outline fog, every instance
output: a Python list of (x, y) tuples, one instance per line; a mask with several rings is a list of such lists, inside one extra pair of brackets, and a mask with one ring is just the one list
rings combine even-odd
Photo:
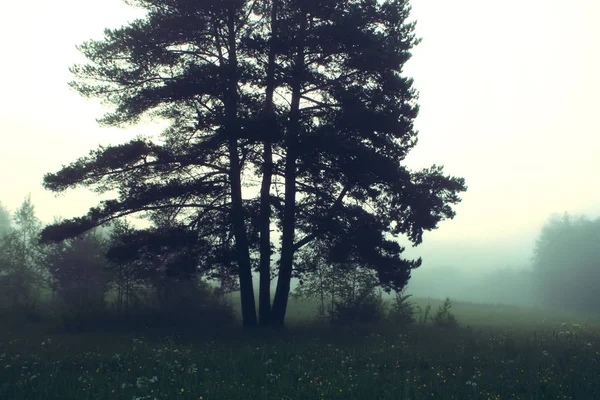
[[(418, 21), (417, 34), (423, 39), (404, 73), (415, 78), (415, 86), (420, 92), (419, 143), (406, 162), (415, 169), (435, 164), (444, 165), (447, 173), (465, 178), (469, 188), (458, 207), (456, 219), (442, 222), (437, 230), (425, 234), (422, 246), (407, 249), (407, 257), (423, 257), (423, 264), (414, 274), (407, 291), (421, 297), (450, 297), (459, 300), (526, 304), (530, 299), (526, 290), (515, 289), (530, 269), (535, 240), (551, 214), (567, 212), (595, 219), (600, 213), (600, 189), (597, 174), (600, 169), (600, 121), (597, 117), (600, 88), (600, 58), (597, 53), (600, 36), (600, 2), (593, 0), (574, 0), (568, 3), (548, 0), (485, 2), (478, 0), (440, 1), (413, 1), (413, 18)], [(55, 171), (100, 145), (121, 143), (139, 134), (157, 134), (161, 123), (148, 123), (125, 130), (99, 128), (94, 120), (104, 113), (98, 102), (85, 100), (68, 88), (69, 65), (83, 61), (75, 46), (90, 38), (100, 38), (104, 27), (117, 27), (141, 14), (118, 0), (88, 0), (85, 8), (76, 0), (43, 1), (35, 0), (27, 2), (0, 2), (0, 44), (5, 55), (0, 70), (4, 80), (0, 102), (0, 200), (9, 209), (14, 211), (30, 192), (39, 218), (49, 224), (55, 216), (70, 217), (81, 215), (98, 201), (97, 195), (81, 190), (57, 197), (41, 188), (43, 174)]]

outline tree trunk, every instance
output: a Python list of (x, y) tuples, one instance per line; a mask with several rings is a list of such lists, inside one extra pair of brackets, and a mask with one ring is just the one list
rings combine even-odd
[(267, 70), (266, 100), (265, 107), (265, 115), (267, 123), (266, 127), (267, 131), (263, 148), (263, 173), (260, 196), (260, 268), (259, 307), (259, 314), (260, 324), (264, 326), (269, 325), (271, 317), (271, 291), (270, 270), (271, 256), (270, 223), (271, 210), (270, 201), (270, 189), (272, 181), (273, 167), (272, 142), (273, 132), (276, 128), (273, 110), (273, 97), (275, 86), (275, 42), (277, 39), (277, 22), (278, 0), (273, 0), (271, 14), (271, 39)]
[(245, 327), (255, 326), (257, 322), (248, 240), (246, 232), (243, 206), (241, 178), (241, 168), (238, 150), (239, 125), (237, 119), (237, 89), (237, 83), (238, 79), (235, 28), (235, 6), (232, 5), (229, 12), (228, 21), (228, 38), (229, 58), (227, 66), (228, 91), (225, 102), (228, 130), (228, 147), (230, 159), (229, 175), (231, 187), (231, 198), (232, 202), (231, 215), (236, 247), (236, 255), (239, 271), (240, 293), (243, 323)]
[(292, 97), (290, 111), (290, 123), (285, 142), (286, 147), (285, 180), (285, 197), (284, 212), (282, 224), (282, 246), (278, 280), (276, 292), (273, 304), (272, 314), (273, 324), (277, 326), (283, 326), (288, 302), (295, 249), (294, 250), (295, 228), (296, 194), (296, 146), (301, 129), (300, 123), (300, 100), (302, 85), (304, 79), (305, 59), (304, 51), (307, 23), (307, 15), (301, 2), (299, 39), (294, 68), (292, 87)]
[(326, 315), (325, 306), (325, 292), (323, 272), (320, 265), (319, 265), (318, 269), (319, 277), (319, 285), (320, 303), (321, 301), (320, 308), (320, 314), (323, 319)]

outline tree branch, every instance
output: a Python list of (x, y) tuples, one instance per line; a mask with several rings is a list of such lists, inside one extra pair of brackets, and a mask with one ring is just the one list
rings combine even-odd
[[(340, 206), (344, 198), (350, 189), (350, 184), (347, 184), (342, 190), (338, 196), (336, 200), (328, 212), (326, 218), (332, 218), (336, 209)], [(309, 243), (324, 232), (318, 228), (317, 230), (310, 234), (306, 236), (294, 245), (294, 251), (298, 250), (304, 246)]]

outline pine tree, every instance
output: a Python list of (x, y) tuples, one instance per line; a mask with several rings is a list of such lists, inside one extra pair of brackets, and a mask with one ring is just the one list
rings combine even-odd
[[(400, 291), (420, 262), (402, 259), (403, 249), (394, 239), (405, 234), (415, 244), (421, 243), (423, 231), (437, 228), (438, 221), (455, 216), (451, 206), (460, 201), (458, 194), (466, 189), (463, 179), (445, 176), (440, 166), (413, 172), (401, 163), (417, 142), (413, 122), (419, 112), (411, 79), (402, 76), (402, 69), (417, 42), (407, 0), (314, 1), (282, 0), (242, 1), (139, 0), (129, 2), (149, 10), (146, 18), (119, 29), (106, 31), (104, 40), (87, 42), (80, 48), (92, 63), (71, 68), (78, 79), (71, 85), (83, 95), (100, 98), (115, 107), (100, 123), (117, 126), (135, 123), (147, 115), (171, 121), (160, 142), (139, 138), (124, 145), (102, 148), (45, 178), (46, 188), (58, 192), (81, 184), (99, 191), (119, 190), (119, 199), (105, 201), (85, 215), (45, 229), (45, 240), (58, 240), (139, 211), (172, 220), (171, 227), (157, 226), (142, 233), (148, 238), (162, 236), (166, 247), (173, 236), (189, 233), (196, 237), (193, 245), (205, 268), (216, 272), (235, 270), (239, 279), (244, 325), (251, 326), (257, 323), (251, 275), (253, 267), (260, 272), (259, 316), (261, 324), (283, 325), (298, 250), (314, 241), (328, 248), (331, 261), (350, 263), (375, 271), (383, 289)], [(275, 300), (270, 304), (271, 257), (274, 250), (280, 254)], [(282, 236), (279, 245), (269, 234), (274, 229)], [(242, 186), (250, 187), (243, 197)]]

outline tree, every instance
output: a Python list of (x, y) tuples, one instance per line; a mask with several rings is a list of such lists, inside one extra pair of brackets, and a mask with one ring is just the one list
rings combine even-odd
[[(418, 113), (412, 80), (401, 76), (403, 66), (416, 42), (407, 0), (322, 1), (277, 0), (229, 1), (137, 0), (129, 3), (148, 10), (147, 17), (117, 30), (106, 30), (104, 41), (88, 41), (80, 49), (92, 63), (71, 68), (78, 79), (71, 85), (83, 95), (103, 99), (116, 108), (99, 121), (111, 127), (135, 123), (144, 116), (164, 118), (172, 123), (159, 144), (143, 137), (121, 146), (103, 147), (44, 179), (46, 188), (57, 192), (81, 185), (100, 191), (118, 190), (119, 198), (103, 202), (85, 216), (46, 228), (44, 240), (59, 240), (133, 213), (168, 216), (174, 225), (168, 229), (157, 226), (140, 233), (146, 237), (161, 237), (161, 231), (195, 236), (194, 246), (201, 248), (198, 265), (216, 275), (235, 270), (240, 286), (242, 314), (245, 326), (257, 324), (251, 270), (257, 269), (260, 273), (259, 315), (261, 324), (283, 325), (297, 253), (303, 246), (317, 241), (336, 254), (336, 262), (350, 262), (377, 273), (379, 283), (387, 290), (401, 289), (421, 260), (411, 261), (400, 257), (404, 249), (394, 239), (405, 233), (414, 244), (421, 243), (423, 231), (436, 228), (439, 221), (455, 216), (451, 206), (459, 202), (458, 194), (466, 189), (463, 179), (444, 176), (440, 166), (413, 173), (401, 164), (407, 154), (417, 144), (413, 123)], [(271, 262), (274, 251), (280, 254), (276, 294), (271, 307), (270, 300)], [(278, 244), (271, 238), (271, 229), (280, 232), (281, 242)], [(170, 234), (162, 235), (167, 248)], [(242, 193), (242, 184), (250, 188)]]
[(40, 290), (48, 281), (49, 274), (45, 267), (43, 250), (38, 240), (41, 230), (41, 224), (35, 214), (35, 208), (28, 195), (21, 205), (15, 212), (13, 216), (14, 228), (6, 234), (0, 238), (0, 284), (3, 288), (3, 292), (12, 302), (13, 308), (27, 308), (31, 310), (35, 305)]
[(333, 312), (335, 305), (336, 296), (338, 293), (338, 287), (340, 274), (336, 270), (336, 263), (327, 263), (323, 252), (324, 248), (315, 248), (315, 246), (308, 246), (303, 249), (302, 255), (296, 267), (296, 275), (300, 279), (300, 283), (293, 293), (296, 297), (303, 298), (312, 298), (317, 300), (319, 304), (318, 313), (320, 317), (325, 317)]
[[(110, 277), (105, 256), (106, 250), (106, 243), (97, 230), (92, 230), (77, 238), (64, 241), (58, 245), (57, 251), (52, 252), (48, 258), (49, 270), (57, 284), (57, 292), (65, 307), (63, 317), (67, 327), (81, 329), (82, 318), (89, 318), (105, 308), (105, 296), (108, 290)], [(73, 323), (77, 326), (69, 326)]]
[(21, 242), (22, 253), (20, 261), (22, 265), (35, 266), (39, 266), (40, 253), (41, 253), (38, 241), (39, 235), (41, 231), (41, 223), (35, 214), (35, 208), (31, 200), (30, 194), (24, 200), (20, 207), (15, 212), (13, 218), (15, 225), (15, 229)]
[(566, 213), (562, 217), (554, 216), (545, 224), (540, 233), (534, 249), (533, 268), (534, 281), (536, 286), (535, 290), (539, 301), (543, 306), (564, 311), (587, 312), (598, 312), (598, 303), (600, 299), (597, 289), (600, 282), (600, 252), (598, 244), (600, 240), (600, 219), (592, 220), (585, 218), (574, 219)]
[(0, 201), (0, 237), (4, 236), (10, 232), (12, 228), (11, 223), (11, 217), (10, 213), (4, 206)]
[(10, 212), (0, 202), (0, 282), (7, 284), (6, 275), (11, 269), (11, 258), (9, 253), (11, 246), (8, 246), (11, 237), (7, 237), (12, 231)]
[[(116, 289), (117, 299), (117, 309), (128, 313), (130, 309), (130, 305), (138, 298), (137, 294), (138, 286), (146, 281), (143, 275), (143, 269), (138, 260), (126, 261), (120, 260), (117, 256), (109, 265), (111, 272), (111, 282)], [(113, 250), (119, 246), (124, 244), (123, 240), (133, 233), (134, 229), (132, 225), (126, 220), (115, 220), (112, 224), (109, 236), (109, 243)]]
[(372, 270), (361, 268), (357, 265), (329, 262), (327, 258), (327, 248), (312, 248), (308, 246), (303, 251), (296, 269), (297, 273), (301, 280), (293, 294), (298, 297), (311, 298), (319, 300), (319, 313), (321, 317), (329, 316), (333, 322), (350, 322), (355, 319), (376, 318), (383, 312), (382, 308), (377, 309), (380, 303), (376, 290), (379, 284), (378, 280)]

